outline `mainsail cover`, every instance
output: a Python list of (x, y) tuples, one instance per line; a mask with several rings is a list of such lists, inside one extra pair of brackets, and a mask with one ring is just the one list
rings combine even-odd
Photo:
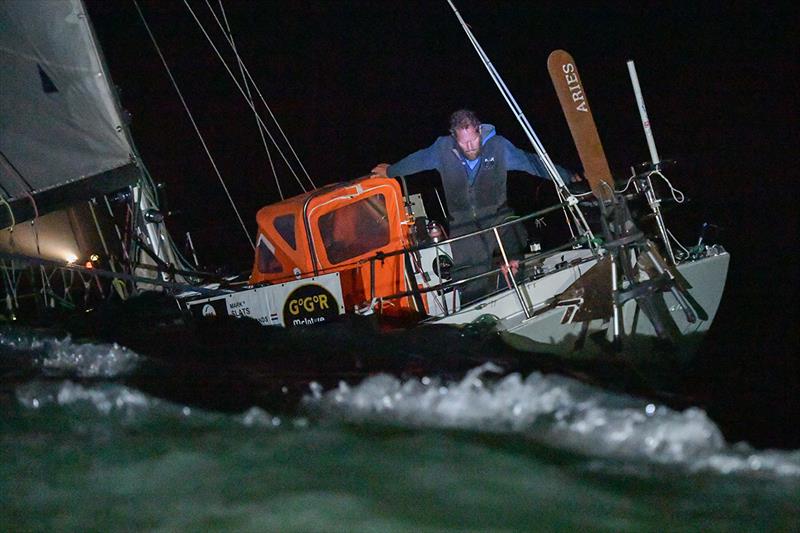
[(0, 205), (0, 227), (6, 227), (70, 203), (116, 190), (136, 180), (139, 174), (108, 76), (82, 0), (3, 0), (0, 4), (0, 194), (5, 205)]

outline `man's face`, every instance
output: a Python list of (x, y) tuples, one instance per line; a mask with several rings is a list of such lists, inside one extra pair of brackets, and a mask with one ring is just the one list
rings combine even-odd
[(473, 160), (477, 158), (479, 154), (481, 145), (480, 132), (474, 127), (469, 125), (469, 127), (456, 130), (456, 141), (462, 152), (468, 160)]

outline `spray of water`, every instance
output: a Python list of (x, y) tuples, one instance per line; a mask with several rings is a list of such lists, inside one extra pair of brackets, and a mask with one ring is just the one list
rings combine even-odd
[(692, 471), (710, 470), (722, 473), (743, 472), (784, 476), (800, 476), (800, 452), (756, 451), (746, 444), (728, 445), (718, 428), (702, 409), (694, 408), (678, 411), (648, 401), (606, 391), (566, 377), (533, 373), (524, 378), (517, 373), (501, 377), (493, 376), (499, 369), (489, 364), (474, 369), (460, 382), (446, 383), (434, 378), (403, 380), (384, 374), (374, 376), (353, 387), (342, 383), (335, 389), (325, 392), (316, 386), (304, 400), (307, 407), (323, 416), (340, 418), (352, 422), (373, 422), (421, 427), (456, 429), (519, 434), (543, 444), (569, 450), (595, 458), (674, 465), (678, 465)]
[(59, 338), (32, 332), (19, 331), (11, 332), (0, 332), (0, 347), (18, 355), (24, 354), (32, 359), (33, 365), (39, 368), (45, 375), (53, 377), (110, 378), (127, 374), (135, 368), (140, 359), (138, 354), (116, 343), (110, 344), (82, 342), (73, 341), (70, 336)]

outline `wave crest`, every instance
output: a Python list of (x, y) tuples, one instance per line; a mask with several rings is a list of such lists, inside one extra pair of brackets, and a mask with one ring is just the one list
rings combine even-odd
[(2, 332), (0, 336), (0, 345), (18, 354), (27, 353), (33, 354), (33, 364), (41, 369), (46, 376), (90, 378), (112, 378), (130, 373), (138, 364), (140, 357), (137, 353), (116, 343), (111, 344), (76, 342), (68, 335), (63, 338), (58, 338), (31, 332)]
[(633, 460), (683, 466), (693, 471), (712, 470), (720, 473), (745, 472), (800, 476), (800, 452), (763, 451), (757, 452), (745, 444), (729, 445), (718, 428), (702, 409), (694, 408), (678, 411), (648, 401), (606, 391), (563, 376), (533, 373), (524, 378), (518, 374), (511, 374), (498, 379), (490, 376), (501, 369), (489, 364), (474, 369), (460, 382), (447, 383), (431, 378), (402, 380), (385, 374), (373, 376), (353, 387), (341, 382), (336, 389), (307, 396), (304, 401), (308, 407), (323, 414), (358, 422), (377, 422), (425, 427), (517, 433), (539, 442), (594, 457), (628, 461)]

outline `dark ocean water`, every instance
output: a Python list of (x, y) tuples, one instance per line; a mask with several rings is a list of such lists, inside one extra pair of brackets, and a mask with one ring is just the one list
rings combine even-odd
[[(287, 384), (276, 391), (292, 401), (277, 402), (228, 384), (252, 405), (245, 408), (220, 398), (189, 397), (166, 381), (177, 371), (121, 345), (19, 328), (5, 328), (0, 334), (0, 428), (0, 522), (3, 530), (81, 530), (422, 531), (475, 530), (726, 531), (731, 530), (796, 531), (800, 525), (800, 450), (760, 448), (727, 440), (719, 424), (701, 407), (674, 408), (656, 400), (623, 394), (550, 372), (505, 373), (497, 363), (486, 363), (452, 377), (406, 376), (371, 371), (331, 383), (307, 379), (296, 396), (291, 390), (298, 381), (284, 375)], [(181, 380), (208, 384), (208, 377), (195, 367), (179, 375)], [(196, 393), (221, 394), (218, 382)], [(275, 376), (262, 378), (266, 388), (275, 387)], [(373, 343), (360, 350), (387, 350)], [(253, 367), (249, 374), (264, 374), (263, 367)], [(238, 373), (225, 377), (241, 384)], [(450, 341), (453, 352), (466, 349)]]

